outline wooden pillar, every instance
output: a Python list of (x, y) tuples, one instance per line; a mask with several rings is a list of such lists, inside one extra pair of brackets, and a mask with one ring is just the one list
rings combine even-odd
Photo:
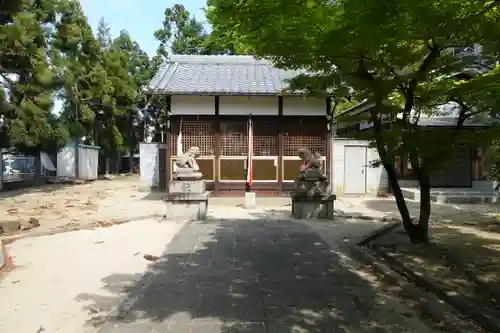
[(221, 125), (220, 127), (219, 107), (220, 97), (215, 95), (215, 121), (214, 142), (215, 146), (214, 147), (214, 171), (215, 175), (214, 178), (214, 191), (216, 194), (220, 187), (219, 184), (220, 183), (219, 176), (219, 160), (221, 148), (220, 146), (221, 138), (220, 131)]
[(170, 117), (171, 111), (171, 95), (167, 96), (166, 95), (167, 113), (166, 135), (165, 146), (166, 152), (165, 157), (166, 155), (165, 168), (165, 188), (166, 192), (169, 192), (169, 186), (171, 179), (171, 168), (172, 170), (171, 162), (172, 164), (171, 158), (173, 155), (172, 148), (171, 150), (172, 145), (171, 143), (173, 139), (172, 137), (172, 133), (171, 129), (172, 125)]
[(284, 130), (283, 121), (284, 121), (283, 116), (283, 96), (278, 96), (278, 124), (277, 122), (278, 129), (278, 136), (277, 140), (278, 148), (278, 162), (277, 160), (278, 168), (278, 189), (279, 195), (283, 195), (283, 157), (284, 153), (283, 136), (283, 128)]

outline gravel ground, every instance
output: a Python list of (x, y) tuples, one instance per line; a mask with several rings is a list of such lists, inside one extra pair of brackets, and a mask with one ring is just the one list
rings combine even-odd
[(139, 177), (128, 177), (123, 179), (103, 180), (81, 185), (67, 185), (59, 184), (47, 185), (35, 188), (0, 193), (0, 223), (6, 223), (12, 221), (17, 221), (24, 224), (32, 218), (39, 220), (40, 226), (24, 232), (31, 233), (43, 233), (65, 229), (74, 229), (97, 224), (119, 222), (125, 220), (131, 220), (148, 217), (155, 215), (162, 216), (164, 212), (164, 205), (159, 199), (161, 195), (157, 193), (142, 192)]

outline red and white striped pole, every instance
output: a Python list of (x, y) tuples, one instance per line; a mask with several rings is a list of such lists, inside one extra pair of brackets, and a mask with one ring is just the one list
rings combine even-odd
[(253, 125), (251, 117), (250, 117), (248, 125), (248, 144), (247, 165), (247, 186), (246, 191), (251, 193), (252, 189), (253, 177)]

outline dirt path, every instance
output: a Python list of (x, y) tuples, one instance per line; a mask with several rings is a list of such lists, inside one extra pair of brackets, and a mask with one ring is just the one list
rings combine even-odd
[(0, 195), (0, 223), (17, 221), (26, 224), (32, 218), (37, 219), (41, 226), (24, 232), (49, 232), (61, 229), (71, 229), (86, 226), (112, 223), (156, 215), (164, 215), (164, 204), (159, 200), (160, 194), (145, 192), (140, 191), (139, 177), (130, 177), (125, 179), (104, 180), (82, 185), (69, 185), (57, 184), (43, 186), (36, 188), (5, 192)]

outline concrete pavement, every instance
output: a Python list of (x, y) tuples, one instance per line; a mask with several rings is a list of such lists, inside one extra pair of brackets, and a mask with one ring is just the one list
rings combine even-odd
[[(381, 291), (373, 280), (357, 269), (341, 250), (339, 245), (343, 236), (376, 228), (374, 221), (348, 222), (342, 219), (333, 222), (321, 221), (301, 222), (278, 218), (278, 209), (266, 217), (263, 211), (246, 211), (226, 208), (225, 215), (210, 221), (189, 223), (175, 236), (159, 260), (152, 266), (150, 271), (129, 294), (127, 306), (123, 308), (117, 319), (107, 322), (98, 329), (98, 333), (154, 332), (195, 333), (243, 332), (247, 333), (330, 332), (433, 332), (392, 296)], [(98, 300), (95, 306), (100, 307)]]
[[(18, 267), (0, 282), (0, 332), (44, 332), (105, 333), (137, 333), (168, 332), (176, 333), (255, 332), (279, 333), (324, 332), (433, 332), (391, 295), (382, 291), (373, 278), (358, 270), (355, 263), (346, 257), (340, 245), (345, 236), (359, 236), (377, 228), (381, 224), (372, 220), (339, 217), (334, 221), (294, 221), (287, 218), (290, 208), (282, 205), (251, 210), (234, 207), (211, 207), (209, 221), (187, 223), (152, 220), (143, 220), (101, 229), (77, 231), (63, 234), (19, 240), (10, 245), (10, 253)], [(161, 257), (154, 264), (143, 259), (144, 253)]]

